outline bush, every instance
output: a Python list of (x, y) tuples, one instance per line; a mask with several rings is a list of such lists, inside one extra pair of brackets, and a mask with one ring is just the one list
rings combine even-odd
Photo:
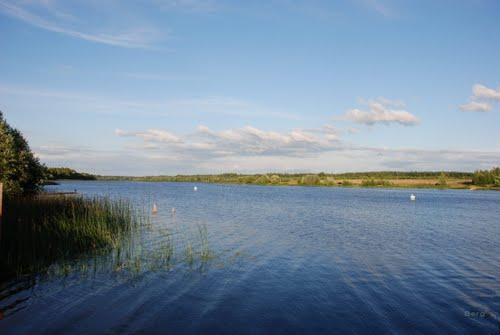
[(0, 181), (4, 186), (4, 191), (7, 196), (37, 193), (40, 188), (44, 177), (44, 167), (32, 153), (27, 142), (19, 131), (9, 126), (0, 111)]
[(250, 184), (254, 182), (255, 181), (253, 176), (242, 176), (238, 177), (238, 183)]
[(278, 184), (282, 181), (281, 180), (280, 176), (276, 175), (272, 175), (270, 178), (270, 182), (273, 184)]
[(391, 186), (391, 184), (389, 181), (383, 180), (376, 180), (372, 178), (367, 178), (369, 179), (364, 179), (361, 184), (361, 186), (366, 187), (387, 186)]
[(439, 176), (437, 185), (441, 187), (446, 187), (447, 185), (446, 174), (445, 176), (444, 172), (441, 172), (440, 176)]
[(490, 185), (493, 186), (500, 186), (500, 167), (496, 167), (488, 171), (489, 170), (481, 170), (475, 171), (473, 176), (472, 179), (473, 184), (481, 186), (486, 186)]
[(331, 177), (326, 177), (326, 178), (321, 180), (324, 185), (331, 186), (336, 185), (337, 182), (336, 182), (335, 178)]
[(353, 186), (353, 183), (348, 180), (343, 180), (341, 184), (343, 186)]
[(265, 184), (269, 183), (270, 179), (268, 175), (262, 175), (258, 177), (255, 181), (255, 183), (260, 184)]
[(316, 185), (320, 183), (320, 177), (317, 175), (306, 175), (302, 177), (300, 183), (304, 185)]

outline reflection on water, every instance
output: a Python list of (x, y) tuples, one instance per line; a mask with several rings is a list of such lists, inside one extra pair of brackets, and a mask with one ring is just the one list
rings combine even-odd
[[(180, 271), (205, 271), (211, 260), (215, 259), (215, 253), (210, 250), (207, 225), (196, 223), (192, 225), (184, 226), (176, 225), (176, 216), (173, 210), (170, 218), (145, 215), (144, 209), (136, 210), (136, 215), (141, 217), (140, 224), (116, 246), (111, 250), (89, 252), (76, 259), (66, 259), (56, 262), (34, 274), (14, 278), (0, 286), (0, 318), (3, 319), (23, 309), (29, 305), (30, 299), (35, 297), (39, 299), (51, 294), (58, 289), (57, 284), (48, 291), (42, 283), (61, 282), (63, 290), (70, 286), (76, 286), (86, 281), (94, 281), (105, 276), (109, 277), (115, 284), (135, 281), (140, 279), (145, 273), (154, 272), (167, 272), (175, 268)], [(47, 264), (43, 260), (39, 258), (39, 264)]]
[[(313, 188), (305, 187), (271, 187), (224, 185), (199, 185), (195, 193), (192, 184), (105, 182), (70, 182), (54, 187), (59, 190), (76, 189), (85, 194), (129, 199), (139, 208), (151, 209), (155, 202), (159, 212), (150, 215), (136, 234), (109, 253), (86, 255), (74, 260), (52, 265), (46, 272), (0, 284), (0, 334), (65, 333), (165, 333), (261, 333), (497, 333), (500, 307), (500, 249), (499, 240), (500, 192)], [(409, 202), (409, 193), (417, 194), (417, 202)]]
[[(164, 222), (147, 220), (134, 234), (110, 251), (86, 254), (77, 259), (69, 260), (62, 260), (51, 265), (40, 273), (13, 279), (0, 287), (0, 309), (1, 317), (4, 318), (26, 307), (29, 303), (30, 297), (40, 298), (54, 291), (37, 290), (43, 282), (63, 282), (62, 288), (77, 285), (90, 280), (95, 280), (105, 275), (117, 283), (132, 282), (141, 278), (145, 273), (162, 271), (167, 272), (175, 268), (184, 271), (205, 271), (211, 260), (215, 259), (215, 254), (210, 250), (207, 227), (203, 224), (196, 224), (194, 228), (190, 227), (183, 229), (175, 225)], [(14, 298), (19, 292), (30, 291), (27, 296)]]

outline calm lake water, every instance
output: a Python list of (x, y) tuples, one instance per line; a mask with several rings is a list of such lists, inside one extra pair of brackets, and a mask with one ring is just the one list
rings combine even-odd
[[(232, 185), (199, 184), (197, 193), (190, 183), (88, 182), (64, 182), (50, 190), (77, 190), (86, 195), (104, 195), (131, 200), (137, 208), (145, 208), (148, 215), (154, 201), (159, 208), (128, 251), (133, 266), (118, 266), (111, 256), (83, 257), (66, 266), (55, 266), (49, 273), (0, 285), (1, 334), (134, 334), (138, 333), (185, 334), (305, 334), (402, 334), (500, 334), (500, 192), (453, 190), (417, 190), (299, 187), (271, 187)], [(165, 245), (172, 245), (172, 258), (165, 261)], [(416, 193), (417, 201), (408, 200), (411, 193)]]

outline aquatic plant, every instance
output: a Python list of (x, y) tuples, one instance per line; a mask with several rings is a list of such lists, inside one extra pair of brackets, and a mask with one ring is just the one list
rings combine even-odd
[(41, 195), (41, 196), (18, 198), (7, 198), (5, 202), (5, 209), (1, 227), (0, 256), (0, 267), (2, 271), (27, 272), (35, 271), (48, 265), (56, 260), (71, 258), (85, 252), (99, 252), (116, 246), (136, 228), (140, 219), (134, 211), (128, 202), (100, 197), (90, 198), (71, 196), (53, 196)]
[(188, 242), (185, 251), (185, 256), (186, 262), (190, 265), (192, 265), (194, 261), (194, 252), (193, 247), (191, 243), (192, 242)]
[(200, 241), (200, 257), (202, 261), (206, 261), (210, 259), (212, 257), (212, 253), (209, 246), (208, 239), (208, 233), (207, 226), (205, 225), (198, 225), (198, 229)]

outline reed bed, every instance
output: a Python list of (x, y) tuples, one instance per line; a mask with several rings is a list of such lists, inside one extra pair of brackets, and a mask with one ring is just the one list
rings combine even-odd
[(98, 253), (116, 246), (138, 226), (139, 219), (128, 202), (100, 197), (88, 198), (73, 196), (46, 196), (42, 196), (6, 199), (4, 216), (1, 224), (0, 257), (0, 268), (3, 273), (19, 273), (34, 272), (58, 260), (70, 259), (83, 253), (92, 252)]
[(185, 264), (191, 268), (199, 265), (200, 269), (215, 256), (210, 248), (207, 227), (204, 223), (189, 227), (166, 227), (163, 222), (152, 225), (150, 216), (143, 210), (138, 210), (127, 201), (113, 200), (104, 197), (58, 196), (41, 195), (35, 197), (6, 199), (5, 211), (1, 228), (0, 253), (0, 282), (12, 276), (27, 274), (67, 275), (74, 272), (85, 277), (87, 273), (104, 272), (110, 271), (116, 273), (137, 275), (145, 271), (157, 271), (170, 270), (173, 266)]

